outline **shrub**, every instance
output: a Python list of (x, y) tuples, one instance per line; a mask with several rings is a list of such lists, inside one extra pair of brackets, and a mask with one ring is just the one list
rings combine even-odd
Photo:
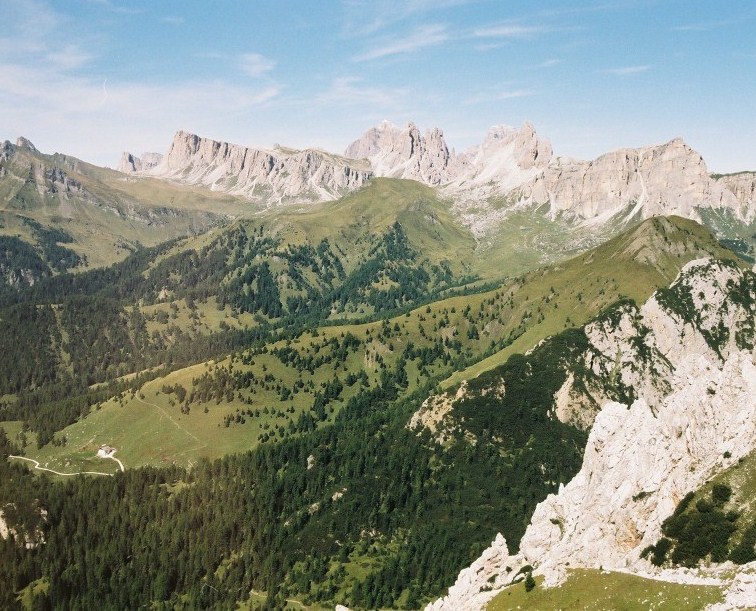
[(732, 493), (732, 489), (728, 486), (723, 484), (715, 484), (712, 490), (712, 499), (716, 505), (722, 505), (728, 502), (731, 497)]
[(531, 591), (535, 588), (536, 584), (536, 583), (532, 575), (532, 572), (528, 572), (524, 582), (526, 592), (530, 592)]

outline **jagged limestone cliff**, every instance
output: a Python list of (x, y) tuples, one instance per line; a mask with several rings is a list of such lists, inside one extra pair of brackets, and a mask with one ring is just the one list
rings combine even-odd
[[(587, 443), (581, 470), (567, 485), (538, 505), (515, 556), (510, 556), (504, 537), (499, 536), (474, 565), (462, 571), (446, 597), (430, 605), (430, 609), (480, 609), (502, 588), (508, 585), (518, 569), (528, 564), (545, 576), (547, 586), (562, 581), (567, 568), (584, 567), (652, 572), (653, 566), (641, 556), (641, 551), (660, 537), (662, 524), (685, 494), (756, 449), (756, 351), (754, 347), (754, 322), (756, 318), (756, 275), (732, 264), (711, 260), (689, 262), (669, 289), (658, 291), (641, 309), (626, 304), (584, 330), (591, 346), (584, 352), (576, 372), (584, 366), (606, 382), (607, 388), (620, 382), (633, 394), (628, 404), (607, 400), (596, 416)], [(658, 578), (685, 580), (691, 577), (667, 570)]]
[(116, 168), (120, 172), (127, 174), (132, 174), (152, 169), (162, 162), (163, 155), (159, 153), (151, 153), (147, 152), (138, 157), (128, 152), (124, 152)]
[(149, 175), (207, 187), (211, 189), (243, 196), (252, 201), (268, 205), (275, 204), (333, 200), (366, 184), (374, 175), (368, 164), (344, 158), (314, 149), (300, 150), (277, 148), (270, 150), (246, 147), (201, 137), (182, 131), (178, 131), (168, 151), (159, 164), (144, 173)]
[[(482, 143), (460, 154), (450, 151), (439, 128), (423, 133), (411, 122), (403, 130), (385, 121), (379, 126), (371, 129), (348, 147), (345, 153), (347, 157), (368, 159), (377, 176), (409, 178), (442, 188), (444, 193), (461, 201), (460, 212), (470, 214), (469, 208), (479, 208), (483, 200), (497, 196), (508, 202), (508, 207), (549, 205), (552, 217), (564, 212), (584, 221), (605, 222), (615, 216), (624, 216), (628, 221), (672, 214), (700, 220), (697, 208), (729, 210), (736, 218), (750, 222), (754, 218), (753, 187), (747, 176), (737, 175), (716, 180), (710, 176), (703, 157), (678, 138), (661, 145), (612, 151), (589, 162), (554, 156), (549, 142), (538, 137), (532, 124), (526, 122), (520, 129), (500, 125), (491, 128)], [(496, 216), (495, 211), (486, 209), (482, 214)]]

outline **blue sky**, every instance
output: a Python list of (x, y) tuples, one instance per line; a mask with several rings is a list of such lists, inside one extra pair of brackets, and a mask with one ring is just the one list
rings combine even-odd
[(276, 2), (96, 0), (0, 0), (0, 140), (26, 136), (43, 152), (64, 152), (99, 164), (115, 166), (122, 150), (165, 152), (176, 129), (251, 146), (315, 146), (339, 153), (367, 128), (387, 119), (401, 126), (412, 120), (422, 129), (442, 127), (449, 145), (461, 150), (482, 140), (490, 125), (533, 123), (540, 136), (550, 139), (556, 153), (589, 160), (611, 149), (661, 143), (680, 136), (703, 155), (711, 171), (756, 170), (756, 1), (734, 0), (724, 3), (694, 0), (613, 0), (542, 2), (493, 0), (280, 0)]

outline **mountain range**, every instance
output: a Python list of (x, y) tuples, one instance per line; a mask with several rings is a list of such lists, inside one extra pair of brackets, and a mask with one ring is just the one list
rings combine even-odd
[(756, 241), (756, 172), (712, 176), (700, 155), (678, 138), (665, 144), (610, 152), (590, 162), (559, 157), (531, 125), (491, 128), (481, 144), (458, 154), (440, 131), (382, 124), (369, 130), (338, 155), (315, 149), (247, 148), (178, 131), (166, 153), (123, 154), (116, 171), (63, 155), (41, 153), (24, 137), (0, 147), (0, 350), (7, 365), (0, 373), (0, 567), (0, 608), (138, 607), (419, 609), (551, 608), (593, 600), (598, 607), (657, 602), (670, 608), (745, 608), (756, 605), (756, 432), (754, 428), (756, 295), (753, 252)]
[(624, 211), (641, 218), (662, 214), (675, 214), (692, 218), (698, 207), (727, 211), (740, 221), (751, 222), (754, 217), (754, 173), (711, 177), (701, 156), (678, 138), (662, 145), (613, 151), (588, 162), (555, 156), (549, 141), (539, 138), (530, 122), (518, 129), (501, 125), (490, 129), (482, 143), (458, 154), (449, 149), (441, 129), (436, 128), (423, 134), (413, 122), (401, 129), (387, 122), (369, 130), (347, 147), (342, 157), (313, 149), (301, 151), (279, 147), (272, 150), (254, 149), (203, 138), (180, 130), (165, 155), (143, 154), (144, 162), (125, 152), (118, 168), (122, 171), (172, 179), (189, 184), (201, 184), (216, 190), (243, 195), (254, 201), (270, 203), (321, 201), (358, 189), (374, 176), (409, 179), (442, 189), (443, 194), (459, 199), (478, 201), (497, 196), (515, 206), (548, 204), (551, 216), (565, 211), (583, 220), (605, 220)]

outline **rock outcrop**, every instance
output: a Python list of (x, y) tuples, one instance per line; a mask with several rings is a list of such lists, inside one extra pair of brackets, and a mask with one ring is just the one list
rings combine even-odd
[(711, 178), (703, 158), (680, 139), (675, 139), (663, 145), (633, 149), (623, 149), (608, 153), (590, 162), (559, 158), (553, 160), (543, 172), (520, 190), (520, 197), (538, 204), (550, 204), (552, 213), (569, 212), (583, 219), (606, 219), (622, 213), (629, 219), (674, 214), (699, 221), (697, 207), (730, 209), (739, 219), (745, 216), (739, 201), (729, 189)]
[(200, 137), (179, 130), (166, 154), (158, 165), (144, 172), (144, 174), (178, 181), (183, 183), (203, 185), (211, 189), (242, 196), (256, 202), (270, 205), (285, 202), (292, 203), (335, 199), (364, 185), (374, 175), (368, 164), (347, 159), (318, 150), (266, 149), (254, 149)]
[[(496, 126), (490, 129), (483, 142), (460, 154), (450, 151), (440, 130), (435, 129), (422, 134), (412, 122), (402, 130), (385, 121), (379, 126), (371, 129), (346, 149), (346, 157), (368, 159), (377, 176), (414, 179), (437, 187), (458, 202), (458, 210), (463, 217), (472, 209), (488, 217), (497, 217), (521, 205), (549, 206), (552, 218), (564, 213), (579, 221), (636, 221), (654, 216), (675, 214), (700, 221), (699, 208), (727, 209), (738, 219), (749, 222), (756, 218), (753, 175), (749, 173), (729, 176), (716, 180), (710, 176), (703, 157), (678, 138), (662, 145), (613, 151), (592, 161), (580, 161), (564, 157), (555, 157), (549, 142), (538, 137), (533, 126), (527, 122), (519, 129), (506, 126)], [(485, 200), (499, 198), (499, 210), (488, 210)], [(475, 224), (475, 219), (467, 219), (468, 224)]]
[[(588, 325), (585, 330), (591, 344), (582, 364), (601, 376), (610, 375), (636, 389), (636, 398), (628, 405), (608, 400), (599, 411), (589, 435), (581, 470), (569, 483), (539, 504), (521, 541), (519, 554), (507, 556), (506, 564), (515, 570), (527, 564), (545, 576), (545, 585), (555, 585), (564, 578), (567, 566), (652, 572), (651, 564), (640, 558), (640, 551), (660, 538), (662, 522), (687, 492), (698, 489), (710, 478), (756, 449), (756, 349), (754, 345), (754, 326), (756, 319), (756, 276), (729, 263), (699, 259), (686, 265), (671, 288), (659, 291), (636, 313), (631, 308), (619, 309), (611, 324)], [(499, 538), (470, 569), (463, 570), (447, 596), (428, 607), (436, 611), (451, 609), (481, 609), (508, 581), (501, 571), (503, 552)], [(682, 577), (668, 571), (656, 578), (674, 580)], [(607, 371), (603, 358), (611, 356), (612, 368)]]
[(679, 138), (662, 145), (613, 151), (588, 162), (554, 156), (550, 142), (539, 137), (531, 123), (518, 128), (501, 125), (490, 128), (482, 143), (458, 154), (447, 145), (443, 132), (437, 128), (423, 132), (411, 121), (402, 129), (385, 120), (348, 146), (343, 157), (312, 149), (299, 151), (280, 147), (272, 149), (251, 148), (212, 140), (181, 131), (177, 133), (165, 157), (146, 153), (139, 157), (124, 152), (117, 169), (127, 174), (144, 174), (207, 187), (237, 195), (267, 205), (335, 199), (364, 185), (373, 176), (409, 179), (439, 188), (442, 194), (455, 201), (457, 214), (479, 237), (494, 229), (501, 220), (517, 208), (547, 206), (552, 219), (562, 216), (583, 223), (623, 225), (653, 216), (675, 214), (703, 222), (699, 209), (729, 210), (735, 219), (749, 223), (756, 219), (755, 180), (751, 172), (712, 178), (701, 156)]
[(751, 210), (751, 216), (756, 209), (756, 172), (741, 172), (734, 174), (729, 174), (716, 177), (716, 181), (723, 185), (733, 193), (747, 214), (747, 210)]
[(128, 152), (124, 152), (116, 168), (120, 172), (127, 174), (133, 174), (149, 170), (159, 165), (162, 160), (163, 155), (159, 153), (150, 153), (148, 152), (142, 153), (141, 157), (137, 157)]
[(532, 124), (527, 122), (519, 129), (503, 125), (490, 128), (482, 144), (471, 148), (459, 156), (459, 162), (462, 168), (450, 186), (450, 190), (476, 189), (484, 195), (487, 187), (490, 194), (505, 194), (536, 176), (547, 168), (554, 155), (549, 141), (539, 139)]
[(456, 174), (456, 160), (453, 153), (447, 147), (442, 131), (436, 128), (422, 135), (414, 123), (409, 123), (404, 129), (400, 129), (389, 122), (384, 121), (377, 127), (372, 128), (346, 149), (345, 156), (352, 159), (364, 159), (368, 160), (376, 176), (411, 179), (435, 186), (447, 183)]
[(18, 137), (16, 141), (16, 148), (26, 149), (32, 152), (38, 152), (36, 148), (31, 141), (24, 137)]
[(490, 129), (481, 145), (475, 146), (460, 154), (450, 151), (440, 129), (427, 130), (423, 135), (414, 123), (409, 123), (403, 130), (388, 122), (383, 122), (380, 126), (372, 128), (347, 148), (345, 154), (348, 158), (368, 159), (377, 176), (412, 179), (434, 186), (444, 186), (448, 193), (461, 194), (474, 191), (476, 197), (502, 193), (525, 182), (547, 166), (552, 156), (551, 146), (547, 141), (539, 140), (532, 125), (526, 122), (521, 129), (500, 125)]

